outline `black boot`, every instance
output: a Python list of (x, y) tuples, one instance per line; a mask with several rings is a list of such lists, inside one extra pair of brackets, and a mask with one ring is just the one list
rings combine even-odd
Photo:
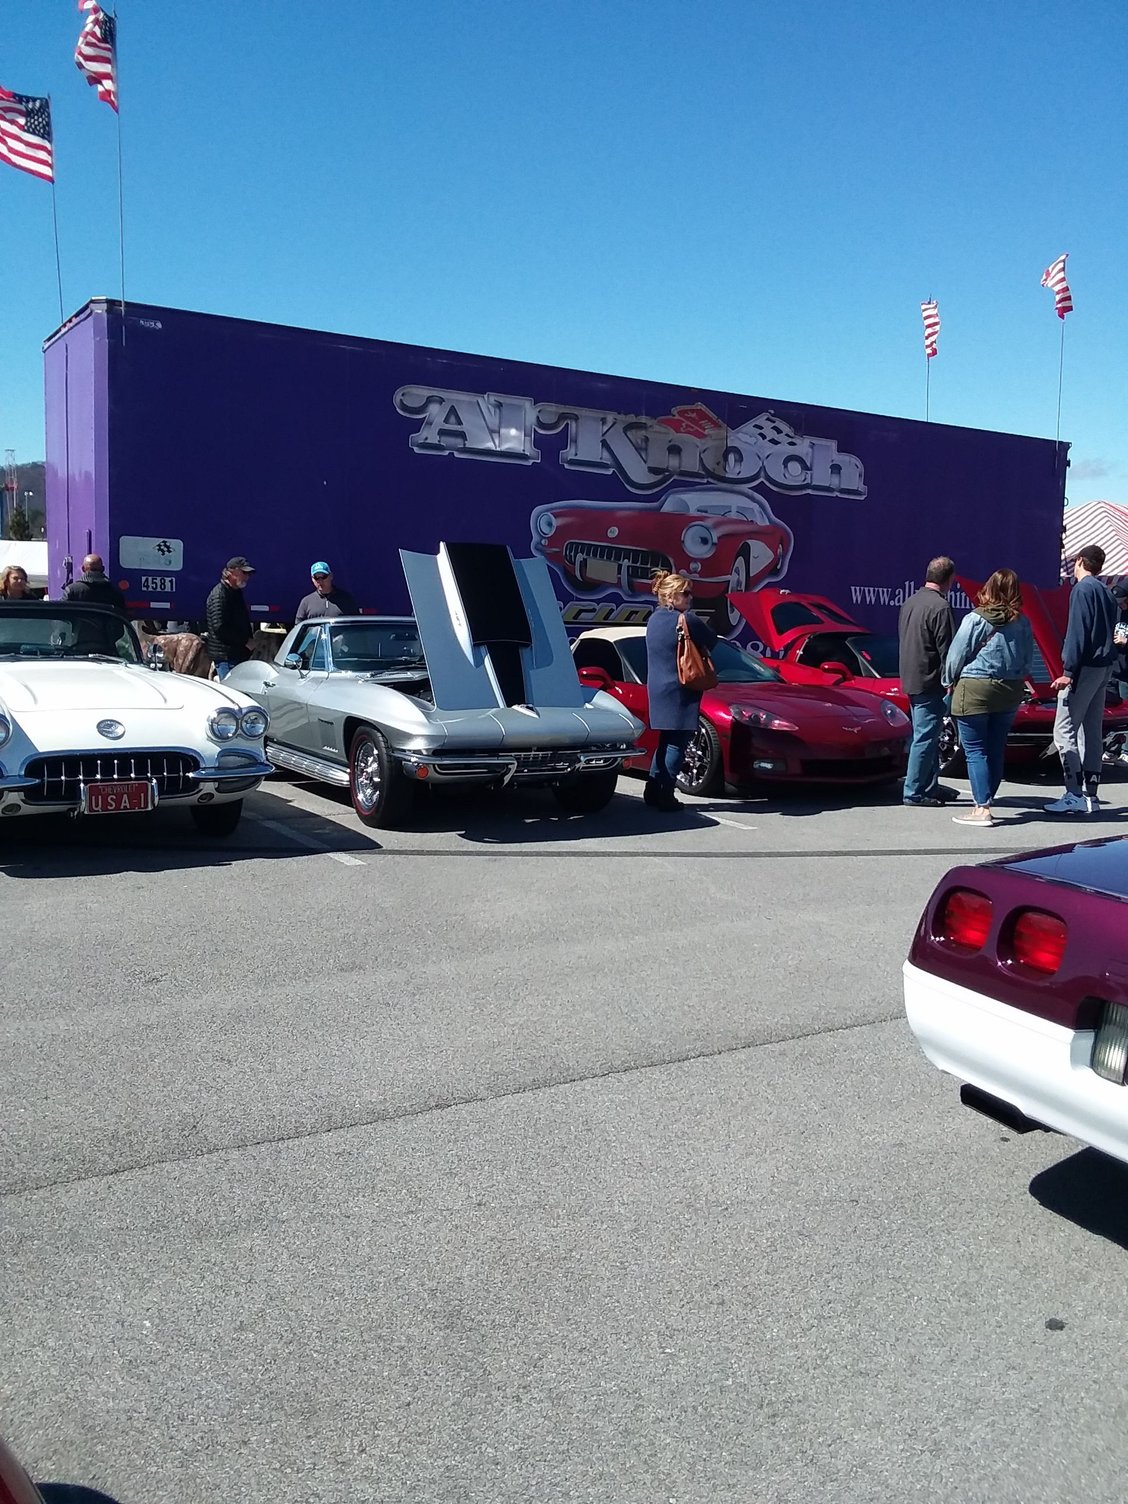
[(650, 807), (669, 812), (680, 808), (680, 803), (676, 798), (672, 787), (666, 790), (655, 778), (648, 777), (644, 789), (644, 803)]

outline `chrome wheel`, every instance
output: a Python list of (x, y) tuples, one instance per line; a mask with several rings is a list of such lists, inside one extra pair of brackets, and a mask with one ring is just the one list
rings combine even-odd
[(939, 766), (941, 772), (947, 771), (957, 761), (961, 754), (961, 750), (956, 723), (952, 717), (946, 716), (942, 723), (938, 747), (939, 753)]
[(715, 729), (703, 716), (688, 745), (677, 780), (678, 787), (685, 793), (697, 796), (704, 796), (718, 791), (723, 785), (723, 760), (719, 738)]
[(371, 812), (379, 801), (382, 780), (380, 772), (379, 759), (376, 747), (370, 738), (365, 738), (357, 750), (354, 760), (353, 778), (356, 802), (365, 812)]

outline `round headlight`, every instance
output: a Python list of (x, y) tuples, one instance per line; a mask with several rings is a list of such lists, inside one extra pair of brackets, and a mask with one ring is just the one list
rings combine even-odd
[(248, 737), (256, 739), (264, 736), (269, 724), (269, 718), (266, 712), (258, 708), (248, 708), (243, 711), (241, 717), (241, 723), (243, 734)]
[(213, 712), (208, 723), (209, 731), (213, 738), (220, 741), (227, 741), (233, 738), (238, 734), (240, 727), (240, 716), (238, 711), (229, 707), (223, 707)]
[(536, 529), (541, 536), (546, 538), (552, 535), (556, 529), (557, 523), (555, 518), (550, 511), (541, 511), (536, 518)]
[(703, 523), (697, 522), (689, 525), (682, 534), (682, 542), (686, 552), (692, 558), (706, 558), (716, 549), (716, 537), (711, 528)]
[(12, 733), (12, 725), (9, 719), (4, 715), (0, 714), (0, 746), (5, 745), (10, 738)]

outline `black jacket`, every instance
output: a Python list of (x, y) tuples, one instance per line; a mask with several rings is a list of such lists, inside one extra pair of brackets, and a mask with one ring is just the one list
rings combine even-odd
[(246, 645), (253, 635), (253, 627), (244, 590), (227, 584), (221, 580), (209, 593), (206, 606), (207, 628), (205, 639), (209, 653), (213, 660), (237, 664), (248, 660), (251, 655)]
[(943, 694), (942, 669), (954, 635), (954, 614), (945, 594), (939, 591), (922, 587), (901, 606), (899, 618), (899, 664), (902, 689), (908, 695)]
[(120, 590), (101, 572), (85, 572), (65, 588), (63, 594), (65, 600), (72, 602), (108, 606), (114, 608), (126, 616), (127, 612), (126, 601)]

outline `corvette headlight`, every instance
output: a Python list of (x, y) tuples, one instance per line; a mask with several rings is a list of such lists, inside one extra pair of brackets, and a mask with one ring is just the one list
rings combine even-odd
[(269, 724), (269, 718), (266, 712), (256, 707), (243, 710), (241, 716), (241, 726), (243, 734), (255, 740), (264, 736)]
[(895, 726), (902, 726), (909, 724), (909, 718), (896, 706), (890, 702), (882, 700), (881, 705), (882, 711), (888, 721)]
[(730, 710), (734, 720), (745, 724), (779, 732), (797, 733), (799, 728), (796, 724), (766, 710), (738, 705), (733, 705)]
[(214, 711), (208, 719), (208, 730), (213, 739), (223, 742), (229, 741), (239, 733), (240, 725), (240, 713), (232, 707), (223, 707)]
[(686, 528), (682, 536), (682, 544), (687, 554), (692, 558), (706, 558), (714, 552), (717, 544), (716, 536), (710, 527), (700, 522), (694, 522)]
[(557, 523), (551, 512), (543, 511), (536, 516), (536, 529), (541, 536), (547, 538), (555, 532)]
[(0, 712), (0, 747), (4, 746), (10, 738), (12, 733), (12, 723), (5, 713)]

